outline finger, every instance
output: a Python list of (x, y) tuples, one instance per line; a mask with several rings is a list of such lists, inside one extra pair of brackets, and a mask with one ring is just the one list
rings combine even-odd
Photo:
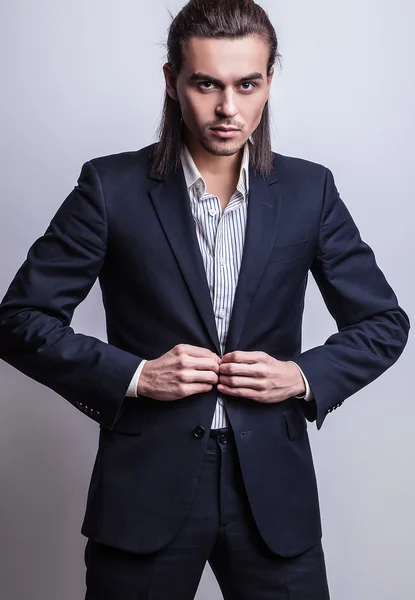
[(188, 391), (186, 392), (186, 396), (192, 395), (197, 393), (201, 393), (210, 391), (213, 387), (212, 384), (202, 383), (203, 384), (197, 383), (199, 384), (193, 384), (190, 386)]
[(243, 397), (249, 399), (255, 400), (261, 402), (261, 400), (258, 396), (258, 390), (254, 390), (250, 388), (234, 388), (221, 384), (217, 384), (217, 388), (219, 392), (225, 394), (238, 397)]
[(189, 368), (196, 370), (200, 370), (205, 371), (212, 370), (218, 374), (219, 372), (220, 366), (219, 362), (214, 357), (210, 358), (199, 357), (201, 358), (188, 357)]
[(190, 345), (191, 344), (179, 344), (178, 347), (179, 351), (193, 357), (203, 357), (207, 358), (211, 357), (212, 358), (219, 359), (218, 355), (211, 351), (210, 349), (202, 347)]
[(213, 385), (218, 382), (218, 375), (211, 370), (194, 370), (189, 372), (189, 377), (188, 375), (189, 380), (193, 383), (209, 383)]
[(260, 377), (261, 373), (258, 367), (258, 363), (247, 364), (245, 363), (239, 363), (230, 362), (226, 363), (221, 363), (219, 366), (219, 373), (226, 375), (234, 375), (254, 377)]
[(261, 382), (257, 379), (245, 377), (240, 377), (219, 375), (219, 381), (218, 388), (219, 390), (219, 385), (223, 385), (227, 387), (234, 388), (243, 388), (252, 389), (258, 391), (263, 389)]
[(262, 353), (258, 352), (247, 352), (237, 350), (239, 351), (235, 351), (225, 354), (222, 358), (222, 363), (227, 362), (243, 363), (248, 364), (252, 364), (260, 361), (262, 357)]

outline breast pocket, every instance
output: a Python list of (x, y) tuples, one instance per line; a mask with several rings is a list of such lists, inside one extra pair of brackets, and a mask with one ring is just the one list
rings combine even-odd
[(269, 263), (281, 261), (291, 259), (298, 258), (307, 255), (308, 247), (308, 239), (304, 239), (285, 245), (275, 245), (272, 250), (269, 260)]

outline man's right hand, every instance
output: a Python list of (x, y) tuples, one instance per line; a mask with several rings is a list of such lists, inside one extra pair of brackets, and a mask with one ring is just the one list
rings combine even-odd
[(137, 394), (163, 401), (174, 401), (198, 393), (210, 391), (218, 381), (219, 367), (222, 358), (205, 348), (184, 344), (179, 344), (157, 359), (147, 361), (141, 372), (137, 386)]

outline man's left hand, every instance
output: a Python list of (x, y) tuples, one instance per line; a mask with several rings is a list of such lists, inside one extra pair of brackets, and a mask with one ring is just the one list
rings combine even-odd
[(219, 366), (219, 379), (217, 387), (219, 392), (229, 395), (243, 397), (264, 403), (273, 403), (280, 402), (292, 396), (302, 395), (305, 391), (305, 384), (300, 371), (296, 365), (286, 361), (280, 361), (261, 351), (248, 352), (240, 351), (235, 351), (224, 355)]

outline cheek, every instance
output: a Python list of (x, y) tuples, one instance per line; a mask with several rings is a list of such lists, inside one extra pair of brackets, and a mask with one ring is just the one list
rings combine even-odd
[(262, 94), (248, 95), (244, 96), (246, 97), (241, 97), (238, 103), (238, 109), (241, 116), (246, 123), (260, 122), (262, 115), (267, 99), (266, 94)]
[(190, 95), (185, 95), (180, 99), (181, 109), (183, 114), (187, 121), (198, 123), (203, 122), (203, 118), (207, 111), (206, 102), (201, 102), (200, 98), (195, 98), (197, 97)]
[(265, 107), (265, 103), (262, 101), (257, 103), (259, 104), (255, 107), (251, 113), (252, 122), (255, 126), (259, 125), (259, 124), (261, 120), (263, 111)]

